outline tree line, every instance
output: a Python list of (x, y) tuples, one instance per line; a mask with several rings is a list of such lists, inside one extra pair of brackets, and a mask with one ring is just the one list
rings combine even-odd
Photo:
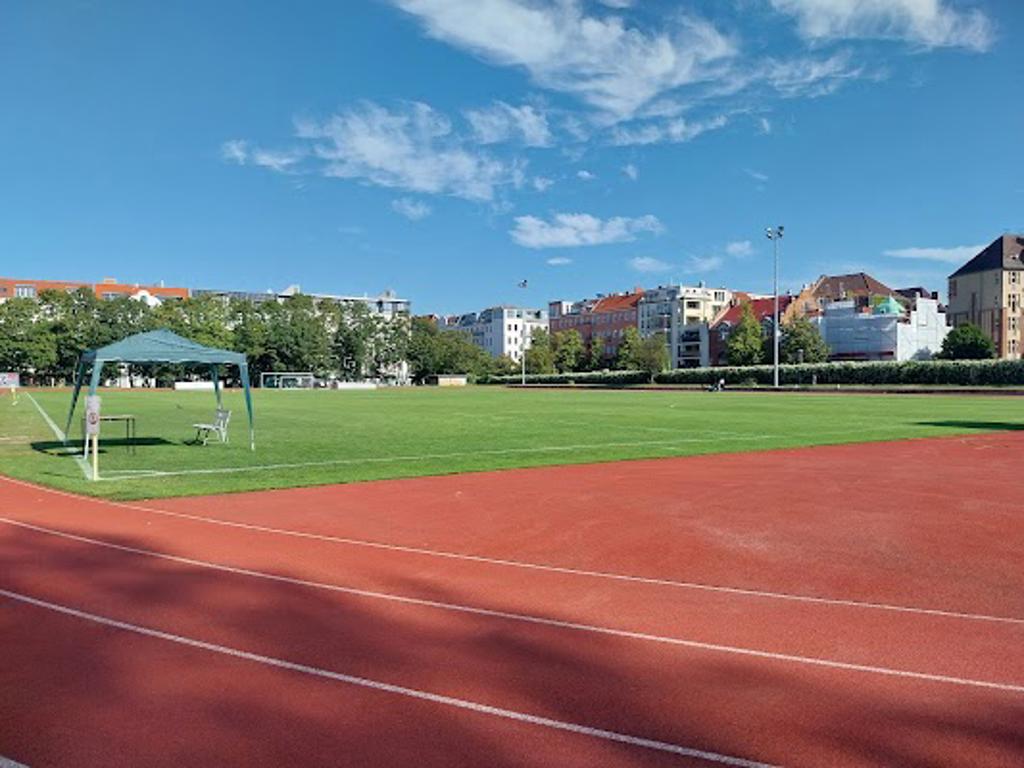
[[(406, 359), (410, 342), (408, 317), (399, 316), (391, 319), (372, 313), (364, 304), (335, 302), (297, 295), (281, 303), (275, 301), (255, 302), (243, 299), (202, 296), (164, 302), (156, 307), (125, 297), (101, 301), (85, 287), (72, 292), (44, 291), (36, 298), (12, 298), (0, 305), (0, 370), (20, 371), (29, 381), (52, 384), (71, 381), (81, 352), (109, 344), (132, 334), (164, 328), (204, 345), (245, 353), (254, 380), (264, 371), (310, 371), (318, 376), (352, 380), (392, 376), (396, 365)], [(181, 366), (134, 366), (131, 372), (156, 376), (161, 383), (181, 375)]]

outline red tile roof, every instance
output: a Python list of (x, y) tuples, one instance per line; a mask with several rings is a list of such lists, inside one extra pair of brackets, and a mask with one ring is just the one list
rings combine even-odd
[(602, 297), (597, 302), (590, 311), (595, 314), (617, 312), (635, 309), (643, 295), (643, 291), (625, 294), (619, 294)]
[[(739, 322), (742, 315), (744, 305), (749, 304), (756, 319), (760, 322), (773, 315), (774, 307), (774, 297), (742, 300), (733, 304), (724, 314), (720, 315), (715, 323), (716, 327), (724, 322), (734, 326)], [(780, 316), (794, 299), (791, 295), (779, 295), (779, 310)]]

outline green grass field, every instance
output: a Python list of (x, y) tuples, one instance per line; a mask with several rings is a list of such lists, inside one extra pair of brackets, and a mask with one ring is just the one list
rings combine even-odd
[(73, 452), (59, 441), (39, 409), (62, 429), (70, 396), (67, 391), (25, 390), (15, 406), (8, 395), (0, 398), (0, 473), (80, 493), (123, 499), (225, 492), (496, 469), (885, 440), (1024, 428), (1024, 402), (1012, 397), (838, 395), (607, 390), (518, 390), (478, 387), (462, 389), (398, 389), (371, 391), (260, 391), (255, 393), (257, 451), (249, 452), (242, 396), (228, 392), (225, 404), (233, 410), (230, 444), (190, 445), (192, 422), (211, 420), (214, 407), (212, 393), (156, 391), (103, 391), (103, 413), (133, 413), (138, 419), (138, 438), (134, 454), (125, 449), (121, 424), (104, 426), (98, 483), (86, 481), (82, 470), (80, 412), (71, 430)]

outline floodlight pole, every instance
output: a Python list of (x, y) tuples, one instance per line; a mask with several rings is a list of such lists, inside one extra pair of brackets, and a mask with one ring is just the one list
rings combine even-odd
[(779, 264), (778, 249), (779, 241), (784, 237), (784, 225), (766, 228), (766, 237), (773, 242), (773, 278), (774, 310), (772, 330), (773, 334), (773, 386), (777, 389), (780, 384), (779, 366), (780, 348), (780, 331), (778, 270)]
[[(527, 338), (526, 333), (526, 310), (525, 305), (520, 308), (521, 316), (521, 348), (520, 352), (521, 360), (521, 386), (525, 387), (526, 383), (526, 342)], [(526, 289), (528, 284), (525, 279), (517, 285), (521, 288)]]

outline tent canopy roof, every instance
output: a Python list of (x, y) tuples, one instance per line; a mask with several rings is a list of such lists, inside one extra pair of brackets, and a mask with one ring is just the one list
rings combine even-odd
[(226, 364), (246, 366), (246, 356), (241, 353), (204, 346), (164, 329), (136, 334), (106, 346), (84, 352), (81, 360), (86, 363), (115, 361), (140, 363), (145, 362)]

